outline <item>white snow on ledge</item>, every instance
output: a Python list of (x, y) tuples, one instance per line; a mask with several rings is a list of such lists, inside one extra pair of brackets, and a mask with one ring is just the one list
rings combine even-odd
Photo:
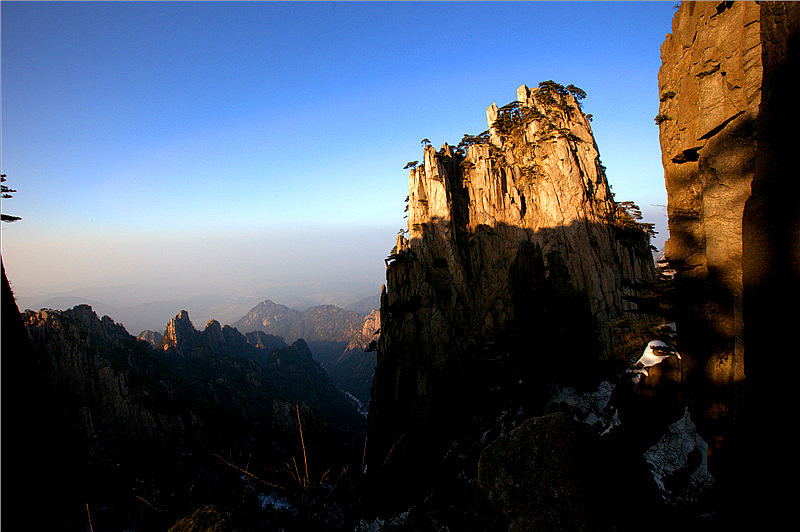
[(619, 425), (620, 421), (615, 408), (609, 404), (615, 386), (608, 381), (602, 381), (594, 392), (586, 393), (580, 393), (570, 387), (561, 387), (556, 390), (545, 408), (545, 412), (549, 413), (559, 411), (565, 411), (576, 420), (590, 425), (602, 436), (614, 427)]
[[(644, 453), (645, 460), (650, 464), (653, 477), (665, 502), (673, 504), (696, 502), (700, 496), (710, 490), (714, 482), (713, 476), (707, 470), (707, 455), (708, 445), (698, 433), (687, 408), (684, 413), (683, 417), (668, 427), (658, 442)], [(685, 471), (689, 476), (687, 487), (670, 491), (665, 484), (665, 478), (679, 470), (687, 467), (692, 459), (697, 460), (699, 452), (699, 463), (693, 471)]]

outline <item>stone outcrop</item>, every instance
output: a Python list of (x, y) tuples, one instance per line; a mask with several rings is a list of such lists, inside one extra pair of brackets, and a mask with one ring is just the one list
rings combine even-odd
[(589, 123), (579, 106), (580, 89), (569, 90), (551, 82), (534, 89), (519, 87), (516, 102), (500, 108), (493, 104), (487, 111), (488, 132), (475, 137), (466, 136), (459, 148), (445, 145), (438, 151), (426, 145), (422, 163), (409, 173), (408, 232), (400, 236), (387, 262), (387, 283), (380, 300), (382, 329), (370, 417), (369, 471), (381, 485), (402, 485), (402, 479), (421, 487), (435, 473), (448, 442), (459, 438), (465, 430), (478, 430), (475, 415), (490, 423), (500, 409), (523, 410), (528, 416), (540, 414), (549, 380), (576, 379), (610, 356), (616, 341), (612, 323), (627, 316), (633, 307), (624, 297), (632, 293), (630, 286), (654, 276), (647, 230), (612, 196)]
[(166, 350), (171, 348), (184, 355), (189, 353), (196, 346), (202, 343), (203, 340), (199, 332), (194, 327), (190, 319), (187, 311), (181, 310), (178, 315), (168, 321), (165, 328), (165, 331), (158, 346), (159, 349)]
[[(719, 497), (733, 507), (745, 507), (733, 501), (742, 494), (733, 485), (765, 487), (773, 482), (751, 482), (743, 469), (763, 448), (759, 442), (748, 448), (747, 432), (755, 443), (774, 430), (769, 413), (797, 399), (776, 395), (773, 372), (777, 362), (783, 374), (796, 374), (796, 360), (783, 362), (786, 336), (796, 321), (797, 313), (777, 303), (783, 299), (794, 302), (800, 294), (800, 205), (794, 151), (799, 114), (795, 89), (800, 28), (800, 6), (791, 2), (684, 2), (675, 14), (672, 29), (661, 47), (659, 128), (667, 191), (670, 237), (665, 246), (666, 258), (676, 270), (677, 328), (681, 352), (685, 357), (690, 410), (700, 432), (709, 443), (709, 469), (727, 494)], [(773, 508), (782, 496), (776, 491), (765, 497)], [(757, 476), (763, 475), (763, 468), (753, 465)], [(785, 457), (795, 454), (786, 448)]]

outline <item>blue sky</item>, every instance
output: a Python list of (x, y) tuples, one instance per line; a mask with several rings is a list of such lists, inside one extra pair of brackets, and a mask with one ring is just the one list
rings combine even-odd
[(593, 128), (617, 200), (635, 200), (666, 237), (660, 205), (666, 204), (657, 130), (659, 48), (671, 25), (674, 2), (457, 2), (369, 3), (157, 2), (27, 3), (2, 1), (2, 170), (18, 193), (2, 209), (24, 219), (2, 227), (2, 255), (18, 296), (42, 296), (100, 286), (137, 285), (140, 299), (172, 290), (177, 294), (222, 293), (270, 297), (291, 285), (299, 298), (344, 304), (377, 290), (383, 280), (383, 261), (402, 225), (407, 183), (406, 162), (421, 157), (420, 139), (428, 138), (437, 146), (485, 129), (485, 107), (514, 100), (517, 86), (549, 79), (583, 88), (588, 94), (583, 108), (594, 115)]

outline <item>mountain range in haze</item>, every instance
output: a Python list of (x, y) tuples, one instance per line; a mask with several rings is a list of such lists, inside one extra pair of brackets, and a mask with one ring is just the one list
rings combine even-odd
[[(213, 318), (224, 324), (232, 324), (241, 318), (263, 299), (257, 296), (235, 296), (212, 294), (184, 297), (169, 294), (162, 299), (155, 299), (144, 301), (129, 298), (116, 289), (100, 288), (90, 288), (85, 290), (38, 296), (18, 296), (17, 301), (20, 309), (37, 310), (47, 308), (58, 310), (66, 310), (81, 304), (88, 304), (100, 315), (112, 316), (116, 322), (122, 324), (130, 334), (137, 335), (146, 330), (163, 332), (164, 324), (181, 309), (186, 309), (197, 323), (205, 323)], [(342, 308), (366, 316), (371, 310), (379, 307), (379, 295), (377, 289), (374, 294), (348, 303)], [(281, 300), (291, 306), (294, 311), (301, 312), (315, 305), (328, 302), (326, 297), (311, 296), (307, 298), (290, 298)], [(123, 290), (126, 294), (135, 287), (129, 287)]]
[[(203, 334), (222, 337), (234, 333), (245, 340), (251, 345), (269, 351), (287, 346), (302, 339), (316, 362), (323, 366), (337, 385), (358, 400), (363, 412), (369, 406), (371, 385), (376, 362), (374, 349), (368, 349), (373, 341), (377, 340), (380, 328), (380, 319), (376, 301), (374, 306), (366, 316), (356, 311), (331, 305), (323, 305), (312, 307), (302, 312), (266, 299), (253, 307), (243, 316), (229, 325), (221, 325), (217, 319), (207, 320)], [(161, 350), (179, 344), (178, 337), (184, 337), (183, 343), (199, 334), (191, 323), (188, 311), (182, 310), (178, 314), (156, 330), (146, 329), (139, 334), (138, 338)], [(349, 308), (365, 308), (369, 306), (371, 297), (353, 304)], [(182, 335), (178, 329), (184, 330)]]

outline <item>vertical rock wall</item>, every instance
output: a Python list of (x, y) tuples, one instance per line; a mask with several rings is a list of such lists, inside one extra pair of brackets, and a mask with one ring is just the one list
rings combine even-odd
[(660, 136), (668, 199), (670, 238), (665, 246), (666, 258), (677, 270), (678, 325), (682, 349), (686, 351), (687, 380), (696, 420), (710, 440), (712, 454), (724, 447), (724, 441), (741, 415), (741, 395), (738, 384), (744, 381), (744, 351), (742, 311), (742, 218), (754, 173), (756, 148), (755, 125), (760, 105), (762, 76), (759, 7), (756, 3), (688, 2), (680, 7), (673, 20), (673, 31), (661, 46), (662, 66), (659, 72), (660, 116)]
[(371, 475), (395, 486), (404, 479), (419, 485), (434, 475), (446, 443), (475, 428), (476, 417), (491, 418), (493, 408), (519, 408), (536, 416), (551, 379), (575, 377), (610, 355), (615, 339), (609, 323), (626, 316), (633, 306), (625, 298), (631, 284), (652, 278), (653, 266), (647, 233), (613, 200), (589, 124), (572, 92), (554, 84), (536, 89), (518, 88), (516, 102), (500, 108), (493, 104), (487, 111), (488, 132), (478, 137), (466, 138), (458, 148), (425, 146), (423, 162), (409, 174), (408, 239), (400, 235), (387, 267), (387, 282), (381, 301), (381, 335), (370, 417), (368, 462)]
[(800, 373), (800, 362), (793, 347), (793, 333), (800, 318), (796, 303), (800, 297), (800, 190), (796, 158), (800, 117), (800, 101), (797, 94), (797, 80), (800, 69), (800, 4), (793, 2), (761, 2), (762, 68), (762, 96), (756, 130), (758, 147), (750, 197), (746, 200), (743, 223), (744, 340), (746, 344), (745, 367), (750, 395), (749, 416), (752, 443), (748, 446), (751, 474), (744, 475), (752, 489), (746, 495), (756, 494), (748, 507), (768, 516), (768, 523), (776, 528), (794, 520), (794, 491), (785, 488), (800, 472), (800, 466), (790, 421), (796, 412), (797, 394), (792, 378)]
[[(751, 482), (752, 471), (764, 480), (766, 449), (763, 443), (775, 430), (770, 413), (796, 402), (782, 395), (774, 368), (791, 373), (798, 363), (783, 356), (786, 334), (796, 322), (797, 312), (779, 304), (781, 299), (792, 302), (799, 295), (800, 245), (797, 173), (790, 154), (796, 143), (799, 112), (794, 86), (798, 70), (797, 49), (800, 9), (797, 4), (780, 2), (683, 2), (674, 17), (672, 31), (661, 47), (662, 65), (659, 75), (660, 109), (658, 117), (668, 199), (670, 238), (666, 245), (666, 259), (676, 268), (677, 320), (679, 341), (686, 360), (688, 393), (693, 418), (709, 446), (709, 466), (733, 515), (754, 507), (744, 494), (771, 493), (770, 499), (781, 500), (765, 481)], [(792, 453), (783, 453), (781, 460), (789, 459)]]

